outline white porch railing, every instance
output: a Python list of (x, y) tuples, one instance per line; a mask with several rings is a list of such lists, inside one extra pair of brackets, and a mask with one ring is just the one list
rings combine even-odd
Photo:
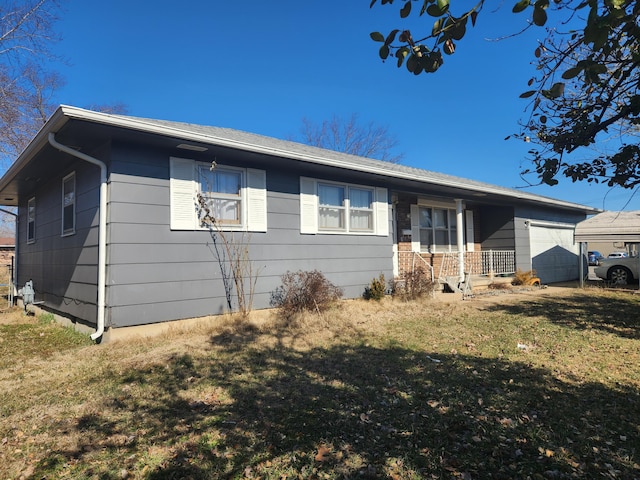
[[(436, 264), (440, 264), (438, 279), (457, 276), (462, 278), (466, 275), (493, 277), (503, 275), (512, 275), (516, 272), (515, 263), (515, 251), (511, 250), (483, 250), (485, 251), (464, 252), (464, 272), (459, 273), (459, 260), (457, 252), (443, 253), (441, 259), (436, 260)], [(436, 277), (433, 266), (420, 253), (409, 251), (397, 251), (400, 274), (405, 271), (413, 272), (418, 268), (422, 268), (434, 281)]]
[(435, 280), (434, 268), (417, 252), (407, 251), (398, 251), (398, 260), (400, 273), (407, 270), (412, 273), (418, 268), (425, 270), (430, 277), (432, 282)]
[[(484, 251), (464, 252), (464, 266), (465, 270), (464, 274), (493, 277), (499, 275), (511, 275), (515, 273), (515, 251), (511, 250), (482, 250)], [(442, 260), (439, 278), (444, 278), (449, 276), (460, 275), (459, 269), (458, 252), (452, 252), (450, 253), (445, 253)]]

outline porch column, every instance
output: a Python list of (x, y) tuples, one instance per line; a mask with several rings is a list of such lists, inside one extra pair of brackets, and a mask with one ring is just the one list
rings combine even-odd
[(464, 209), (463, 200), (459, 199), (455, 199), (456, 207), (456, 228), (457, 238), (458, 260), (458, 266), (460, 281), (461, 282), (465, 281), (465, 274), (464, 269), (465, 265), (464, 258), (465, 249), (464, 240)]

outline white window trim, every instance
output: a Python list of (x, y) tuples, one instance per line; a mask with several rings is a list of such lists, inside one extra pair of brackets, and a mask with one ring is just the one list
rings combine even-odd
[[(389, 206), (387, 189), (382, 187), (375, 187), (364, 185), (315, 179), (316, 178), (300, 177), (300, 231), (304, 234), (350, 235), (365, 236), (389, 236)], [(319, 184), (340, 186), (345, 188), (346, 199), (345, 218), (345, 229), (336, 230), (324, 229), (319, 229), (319, 201), (318, 188)], [(349, 199), (349, 188), (353, 188), (372, 191), (373, 197), (373, 229), (369, 231), (359, 230), (349, 230), (350, 212), (348, 197)]]
[[(35, 243), (36, 239), (36, 197), (33, 197), (28, 200), (27, 205), (27, 231), (26, 229), (27, 244), (31, 244)], [(33, 236), (29, 238), (29, 225), (31, 222), (29, 217), (31, 206), (33, 203), (33, 213), (34, 211), (33, 220)]]
[[(200, 186), (198, 175), (198, 168), (204, 166), (209, 168), (211, 164), (190, 159), (170, 157), (170, 229), (176, 230), (208, 231), (209, 227), (200, 223), (197, 213), (197, 197)], [(267, 213), (266, 172), (262, 170), (236, 167), (225, 165), (219, 165), (218, 168), (238, 171), (242, 173), (241, 200), (241, 221), (240, 225), (232, 224), (219, 224), (220, 229), (224, 231), (244, 231), (267, 232)]]
[[(222, 221), (217, 222), (219, 229), (233, 231), (235, 230), (240, 231), (244, 230), (247, 222), (246, 187), (246, 169), (242, 168), (219, 165), (216, 165), (215, 169), (225, 172), (234, 172), (240, 174), (240, 191), (238, 196), (218, 193), (215, 197), (220, 198), (227, 198), (231, 200), (239, 199), (240, 204), (239, 221), (226, 223)], [(201, 169), (210, 170), (211, 164), (200, 162), (196, 162), (195, 166), (196, 172), (196, 195), (201, 193), (201, 180), (199, 177)], [(205, 225), (198, 225), (201, 230), (209, 230), (209, 226)]]
[[(61, 236), (65, 237), (66, 236), (74, 235), (76, 232), (76, 210), (77, 202), (76, 181), (75, 172), (73, 172), (62, 178), (62, 194), (61, 217)], [(65, 208), (64, 201), (65, 191), (64, 186), (68, 179), (73, 179), (73, 192), (74, 196), (73, 203), (73, 225), (71, 229), (65, 231), (64, 227), (65, 213)]]

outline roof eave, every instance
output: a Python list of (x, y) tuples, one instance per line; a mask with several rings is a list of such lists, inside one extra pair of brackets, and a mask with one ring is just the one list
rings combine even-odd
[(48, 142), (48, 133), (57, 131), (69, 120), (65, 114), (61, 105), (56, 110), (38, 132), (31, 142), (25, 148), (0, 179), (0, 191), (4, 190), (6, 187), (27, 164)]
[(150, 133), (176, 137), (186, 140), (211, 144), (258, 153), (304, 161), (329, 166), (405, 180), (412, 180), (422, 183), (454, 188), (471, 192), (491, 194), (523, 201), (542, 203), (552, 206), (574, 210), (590, 214), (598, 213), (602, 210), (551, 198), (529, 194), (515, 195), (496, 186), (487, 185), (475, 186), (452, 180), (439, 179), (430, 181), (424, 177), (404, 172), (393, 171), (387, 168), (370, 166), (366, 167), (344, 161), (324, 158), (320, 156), (312, 155), (238, 141), (200, 133), (191, 132), (165, 125), (159, 125), (147, 122), (142, 119), (128, 118), (101, 113), (68, 106), (61, 106), (62, 111), (69, 117), (101, 123), (119, 127), (140, 130)]
[(551, 206), (577, 211), (587, 214), (599, 213), (601, 210), (574, 203), (537, 195), (524, 193), (518, 196), (509, 190), (488, 184), (474, 185), (459, 181), (454, 177), (447, 179), (440, 178), (431, 180), (426, 176), (393, 170), (384, 166), (360, 165), (341, 160), (325, 158), (321, 156), (261, 145), (190, 131), (166, 125), (158, 125), (142, 119), (96, 112), (71, 106), (61, 105), (54, 113), (23, 152), (0, 180), (0, 191), (4, 188), (32, 157), (36, 153), (47, 143), (48, 132), (57, 132), (69, 119), (74, 119), (165, 136), (263, 154), (366, 173), (379, 175), (391, 178), (414, 181), (424, 184), (442, 186), (475, 193), (489, 194), (521, 201), (541, 203)]

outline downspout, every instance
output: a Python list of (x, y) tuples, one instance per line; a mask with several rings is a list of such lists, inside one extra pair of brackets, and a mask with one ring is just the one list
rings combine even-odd
[(19, 216), (14, 212), (1, 208), (0, 207), (0, 212), (14, 216), (15, 225), (14, 242), (15, 242), (14, 249), (14, 255), (15, 261), (13, 266), (12, 277), (12, 281), (10, 297), (11, 303), (13, 305), (14, 298), (17, 293), (18, 269), (19, 261), (18, 263), (19, 243)]
[(106, 280), (106, 230), (107, 216), (106, 212), (107, 208), (107, 168), (105, 163), (95, 158), (66, 146), (61, 144), (56, 141), (54, 133), (50, 132), (48, 135), (48, 140), (51, 146), (65, 153), (100, 167), (100, 190), (99, 213), (99, 234), (98, 257), (98, 281), (97, 330), (90, 336), (92, 340), (97, 340), (103, 335), (105, 327)]
[(456, 207), (456, 226), (458, 257), (459, 282), (465, 282), (465, 247), (464, 240), (463, 201), (460, 199), (455, 199)]

